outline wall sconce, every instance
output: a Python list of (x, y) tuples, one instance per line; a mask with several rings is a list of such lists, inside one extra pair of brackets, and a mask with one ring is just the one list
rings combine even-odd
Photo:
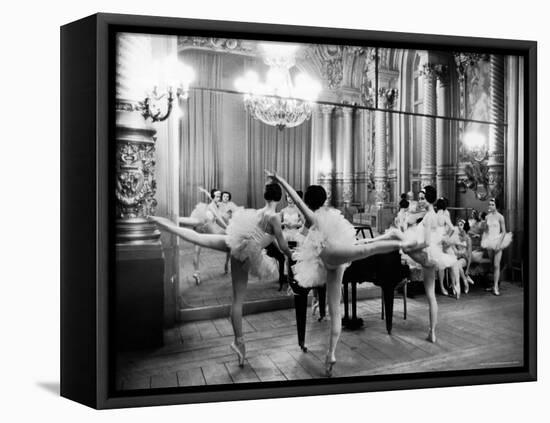
[(173, 102), (175, 98), (182, 99), (188, 99), (189, 87), (195, 78), (195, 74), (192, 68), (174, 58), (170, 58), (161, 62), (155, 62), (152, 67), (152, 72), (154, 80), (162, 82), (158, 85), (154, 85), (153, 89), (147, 93), (146, 98), (140, 102), (140, 106), (142, 114), (145, 119), (151, 118), (152, 122), (160, 122), (166, 120), (171, 114), (173, 107)]
[(486, 136), (478, 132), (471, 131), (464, 134), (463, 141), (467, 157), (469, 161), (464, 168), (465, 176), (458, 181), (459, 185), (465, 189), (469, 189), (475, 192), (476, 198), (483, 201), (489, 196), (488, 189), (488, 168), (487, 164), (488, 152)]

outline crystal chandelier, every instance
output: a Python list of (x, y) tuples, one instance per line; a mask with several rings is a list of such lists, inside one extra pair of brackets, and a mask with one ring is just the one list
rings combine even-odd
[(297, 126), (310, 118), (313, 105), (321, 89), (320, 84), (305, 74), (300, 74), (296, 76), (293, 83), (290, 70), (295, 64), (294, 56), (297, 46), (270, 43), (259, 45), (264, 53), (264, 61), (269, 67), (266, 77), (265, 83), (261, 83), (256, 72), (250, 71), (235, 81), (236, 88), (244, 94), (243, 99), (246, 110), (255, 118), (269, 125), (278, 127), (280, 130)]

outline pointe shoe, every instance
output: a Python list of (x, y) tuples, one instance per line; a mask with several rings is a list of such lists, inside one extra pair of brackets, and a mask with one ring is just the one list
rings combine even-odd
[(192, 276), (195, 280), (196, 285), (200, 285), (201, 281), (200, 278), (200, 274), (198, 272), (194, 272)]
[(333, 368), (336, 363), (336, 359), (332, 360), (327, 356), (325, 362), (325, 373), (327, 377), (332, 377), (333, 372)]
[(433, 343), (436, 343), (436, 337), (434, 331), (433, 331), (430, 329), (427, 337), (426, 340)]
[(246, 354), (245, 345), (243, 341), (243, 343), (235, 344), (235, 342), (232, 342), (230, 346), (231, 349), (237, 354), (239, 367), (244, 367), (245, 356)]
[(493, 295), (497, 296), (501, 296), (500, 295), (499, 289), (493, 289), (492, 291)]
[(441, 294), (445, 296), (449, 296), (449, 292), (444, 288), (441, 289)]
[(470, 284), (466, 283), (464, 289), (464, 294), (468, 294), (469, 292), (469, 285)]
[(474, 285), (475, 284), (473, 280), (470, 276), (466, 276), (466, 277), (468, 284)]

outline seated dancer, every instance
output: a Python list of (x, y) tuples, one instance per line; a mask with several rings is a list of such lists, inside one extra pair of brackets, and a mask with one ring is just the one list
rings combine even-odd
[[(229, 224), (229, 222), (233, 215), (239, 208), (232, 200), (231, 193), (227, 191), (223, 191), (221, 195), (221, 201), (218, 206), (220, 213), (225, 224)], [(227, 274), (228, 272), (230, 257), (229, 251), (226, 255), (226, 260), (224, 266), (224, 273)]]
[(448, 297), (449, 293), (444, 286), (444, 281), (445, 269), (448, 268), (451, 270), (451, 282), (456, 300), (460, 297), (460, 271), (458, 261), (456, 258), (455, 252), (451, 245), (450, 236), (454, 231), (454, 227), (450, 218), (450, 214), (447, 208), (448, 201), (443, 196), (436, 201), (435, 206), (437, 218), (437, 224), (438, 236), (441, 240), (446, 262), (449, 266), (443, 267), (439, 267), (438, 272), (439, 285), (442, 294)]
[(419, 206), (427, 210), (421, 222), (417, 225), (408, 229), (405, 235), (405, 239), (415, 239), (423, 244), (425, 248), (405, 253), (416, 262), (422, 266), (423, 270), (424, 285), (429, 307), (429, 314), (430, 326), (427, 340), (434, 343), (436, 342), (436, 336), (435, 331), (437, 323), (437, 318), (438, 308), (435, 293), (435, 273), (437, 269), (449, 267), (456, 261), (456, 257), (443, 253), (441, 234), (438, 223), (438, 217), (434, 210), (434, 204), (436, 200), (436, 189), (432, 186), (426, 186), (418, 195)]
[(278, 184), (270, 183), (265, 186), (264, 197), (266, 203), (264, 208), (258, 210), (252, 209), (239, 209), (232, 218), (225, 234), (204, 234), (185, 228), (181, 228), (175, 225), (169, 219), (158, 217), (149, 217), (164, 229), (179, 236), (185, 240), (199, 246), (231, 253), (231, 269), (233, 292), (231, 315), (231, 321), (234, 333), (234, 341), (230, 347), (237, 354), (239, 366), (243, 367), (246, 353), (242, 329), (242, 310), (249, 273), (257, 276), (261, 279), (276, 279), (278, 275), (278, 267), (276, 261), (266, 255), (264, 248), (276, 240), (280, 248), (289, 258), (292, 254), (282, 234), (280, 218), (275, 209), (282, 196), (282, 190)]
[(458, 219), (456, 227), (449, 241), (453, 249), (458, 261), (460, 274), (460, 278), (464, 285), (464, 292), (469, 293), (469, 285), (475, 283), (468, 274), (470, 268), (472, 252), (472, 244), (470, 236), (468, 235), (469, 227), (469, 223), (463, 219)]
[(487, 250), (493, 265), (493, 287), (489, 289), (494, 295), (499, 296), (500, 263), (502, 255), (502, 250), (508, 247), (512, 241), (512, 233), (506, 231), (505, 221), (503, 215), (499, 213), (497, 209), (498, 205), (496, 198), (490, 198), (487, 213), (485, 220), (486, 224), (481, 240), (481, 247)]
[[(192, 212), (190, 217), (179, 217), (179, 223), (186, 226), (192, 226), (198, 233), (213, 234), (224, 234), (227, 225), (222, 216), (219, 209), (219, 205), (221, 197), (221, 191), (216, 188), (212, 189), (210, 193), (203, 188), (199, 188), (199, 191), (207, 195), (210, 200), (209, 204), (201, 202), (197, 204)], [(193, 276), (197, 285), (201, 284), (200, 275), (200, 246), (195, 245), (195, 252), (193, 260), (194, 271)]]
[[(328, 349), (325, 362), (326, 375), (330, 377), (336, 361), (335, 354), (336, 347), (341, 331), (341, 319), (340, 306), (342, 279), (344, 271), (351, 261), (404, 248), (418, 246), (418, 242), (414, 240), (403, 242), (399, 239), (402, 235), (396, 230), (381, 237), (386, 239), (371, 240), (361, 243), (356, 243), (354, 227), (343, 216), (339, 210), (323, 206), (327, 198), (324, 188), (316, 185), (308, 187), (302, 200), (290, 185), (282, 178), (274, 173), (266, 172), (275, 182), (279, 182), (292, 198), (306, 219), (305, 226), (310, 229), (303, 243), (298, 248), (293, 257), (297, 262), (293, 267), (295, 280), (301, 287), (313, 287), (327, 284), (327, 298), (331, 320)], [(388, 240), (393, 237), (398, 239)]]

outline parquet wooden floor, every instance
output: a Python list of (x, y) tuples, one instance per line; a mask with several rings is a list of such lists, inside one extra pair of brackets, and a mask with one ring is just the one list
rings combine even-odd
[[(523, 362), (523, 289), (514, 284), (502, 283), (501, 296), (497, 298), (477, 287), (458, 301), (449, 297), (438, 296), (439, 311), (438, 339), (436, 345), (425, 341), (428, 327), (428, 311), (425, 297), (408, 298), (408, 320), (403, 320), (401, 298), (396, 299), (392, 336), (386, 333), (384, 321), (380, 317), (380, 299), (367, 299), (358, 302), (358, 316), (364, 319), (365, 327), (356, 331), (343, 330), (337, 350), (337, 363), (334, 369), (334, 376), (352, 376), (521, 366)], [(165, 346), (157, 350), (122, 354), (118, 357), (117, 388), (124, 390), (171, 387), (323, 378), (329, 320), (318, 322), (309, 311), (306, 336), (307, 354), (298, 348), (294, 310), (288, 309), (245, 316), (243, 324), (247, 351), (247, 358), (244, 368), (239, 368), (235, 354), (228, 348), (232, 340), (232, 330), (228, 318), (185, 323), (165, 331)]]

